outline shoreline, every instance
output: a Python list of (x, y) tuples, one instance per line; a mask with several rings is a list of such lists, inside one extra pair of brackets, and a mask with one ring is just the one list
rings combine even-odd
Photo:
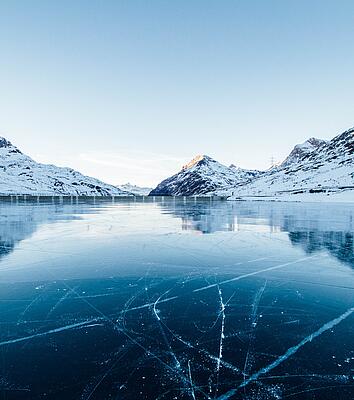
[(267, 195), (258, 196), (254, 195), (244, 196), (231, 196), (226, 200), (231, 201), (261, 201), (284, 202), (308, 202), (317, 203), (321, 202), (328, 203), (354, 203), (354, 190), (349, 190), (351, 191), (346, 191), (334, 193), (310, 193), (288, 194)]

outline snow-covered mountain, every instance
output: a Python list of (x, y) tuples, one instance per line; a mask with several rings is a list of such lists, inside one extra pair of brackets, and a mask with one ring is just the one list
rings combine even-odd
[(289, 155), (283, 162), (280, 166), (285, 167), (300, 161), (310, 153), (326, 143), (326, 141), (321, 139), (313, 138), (308, 139), (308, 140), (301, 144), (296, 145)]
[(131, 194), (113, 186), (102, 182), (96, 179), (82, 175), (82, 174), (70, 168), (63, 168), (52, 165), (40, 164), (21, 152), (20, 150), (3, 137), (0, 137), (0, 194), (17, 194), (40, 195), (88, 195), (86, 196), (127, 195)]
[(59, 195), (94, 195), (98, 196), (115, 195), (176, 195), (188, 196), (195, 195), (209, 195), (230, 196), (234, 198), (252, 196), (275, 196), (287, 194), (320, 193), (328, 195), (346, 190), (354, 194), (354, 127), (328, 141), (311, 138), (304, 143), (296, 146), (285, 160), (281, 164), (266, 171), (248, 170), (233, 166), (226, 166), (205, 155), (195, 157), (192, 161), (182, 167), (178, 173), (162, 181), (155, 189), (143, 188), (128, 184), (117, 187), (106, 184), (98, 180), (84, 175), (70, 168), (62, 168), (51, 165), (37, 163), (4, 138), (0, 137), (0, 194)]
[(184, 166), (180, 172), (160, 183), (155, 189), (151, 191), (150, 195), (213, 195), (238, 197), (257, 196), (275, 196), (280, 194), (321, 193), (328, 195), (350, 190), (354, 197), (354, 128), (346, 131), (329, 141), (312, 138), (301, 144), (295, 146), (289, 155), (281, 164), (266, 171), (247, 170), (236, 167), (232, 165), (228, 167), (219, 163), (208, 156), (198, 156)]
[(117, 185), (117, 187), (124, 191), (129, 192), (135, 195), (142, 196), (147, 195), (151, 192), (153, 188), (145, 187), (141, 187), (128, 183), (121, 185)]
[(182, 167), (181, 171), (161, 182), (155, 189), (150, 192), (150, 195), (183, 195), (187, 196), (196, 195), (211, 195), (216, 194), (220, 195), (229, 191), (231, 187), (234, 187), (241, 183), (245, 183), (250, 181), (259, 175), (259, 171), (242, 169), (232, 165), (228, 167), (216, 161), (210, 157), (205, 155), (201, 155), (196, 157), (190, 162)]
[(253, 181), (235, 188), (232, 191), (235, 196), (272, 196), (286, 192), (299, 193), (303, 192), (316, 193), (325, 193), (329, 194), (343, 190), (354, 189), (354, 128), (351, 128), (329, 141), (321, 141), (317, 139), (311, 139), (304, 144), (296, 146), (287, 159), (281, 165), (263, 173)]

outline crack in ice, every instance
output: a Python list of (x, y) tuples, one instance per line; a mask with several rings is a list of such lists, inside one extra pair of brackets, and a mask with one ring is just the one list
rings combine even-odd
[(293, 355), (301, 348), (305, 345), (321, 335), (325, 332), (331, 329), (343, 321), (351, 315), (354, 311), (354, 306), (338, 317), (328, 322), (316, 331), (312, 333), (306, 337), (296, 345), (289, 348), (283, 355), (279, 357), (269, 365), (261, 369), (257, 372), (253, 374), (236, 388), (229, 391), (223, 395), (217, 398), (220, 400), (227, 400), (232, 396), (237, 393), (238, 389), (245, 387), (252, 382), (257, 380), (260, 376), (265, 374), (274, 369)]
[(154, 302), (153, 309), (154, 314), (158, 322), (162, 335), (171, 355), (175, 362), (176, 367), (180, 372), (181, 370), (181, 365), (175, 354), (167, 337), (162, 325), (160, 316), (158, 315), (158, 311), (156, 307), (158, 303), (159, 303), (163, 296), (170, 292), (171, 288), (165, 292)]
[(218, 288), (218, 292), (220, 300), (220, 310), (222, 318), (221, 323), (220, 338), (219, 349), (219, 353), (217, 365), (217, 372), (219, 372), (220, 368), (220, 364), (223, 354), (222, 355), (223, 349), (223, 341), (225, 337), (224, 333), (225, 325), (225, 317), (226, 319), (225, 312), (225, 305), (223, 302), (222, 293), (220, 288)]
[(188, 371), (190, 383), (191, 388), (191, 392), (193, 400), (196, 400), (195, 394), (193, 381), (192, 378), (191, 371), (190, 360), (188, 360)]
[(94, 323), (100, 320), (101, 319), (95, 319), (89, 320), (82, 322), (68, 325), (53, 329), (43, 332), (27, 336), (0, 342), (0, 346), (3, 346), (16, 343), (22, 342), (39, 337), (43, 337), (44, 336), (61, 332), (73, 329), (78, 327), (82, 327), (86, 325)]
[(193, 290), (193, 292), (197, 292), (205, 290), (232, 282), (240, 280), (248, 277), (257, 275), (262, 273), (283, 268), (287, 266), (291, 265), (317, 257), (317, 255), (315, 256), (305, 257), (297, 260), (285, 263), (271, 267), (241, 275), (227, 280), (222, 281), (218, 283), (212, 284)]
[(249, 371), (251, 367), (250, 364), (249, 359), (250, 361), (251, 348), (253, 344), (255, 337), (255, 333), (254, 331), (257, 325), (258, 319), (259, 318), (258, 311), (259, 304), (267, 284), (267, 279), (264, 284), (258, 291), (255, 296), (252, 306), (252, 310), (250, 318), (251, 324), (251, 330), (249, 334), (248, 341), (248, 347), (246, 356), (243, 370), (243, 374), (244, 380), (246, 380), (246, 376), (249, 376)]
[(217, 373), (216, 382), (215, 397), (217, 393), (219, 385), (219, 380), (220, 366), (223, 355), (223, 341), (225, 337), (224, 331), (225, 329), (225, 319), (226, 317), (225, 312), (225, 308), (226, 306), (223, 301), (222, 292), (219, 286), (218, 287), (218, 292), (220, 304), (221, 323), (220, 334), (219, 349), (219, 353), (217, 358), (217, 362), (216, 373)]

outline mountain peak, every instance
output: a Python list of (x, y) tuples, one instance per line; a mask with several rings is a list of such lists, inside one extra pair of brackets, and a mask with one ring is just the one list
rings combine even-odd
[(6, 148), (13, 147), (12, 143), (5, 138), (0, 136), (0, 148)]
[(301, 144), (297, 144), (293, 149), (289, 155), (283, 162), (283, 163), (280, 165), (284, 167), (297, 162), (310, 153), (317, 149), (324, 144), (328, 142), (324, 140), (313, 137), (310, 138)]
[(5, 138), (4, 137), (0, 137), (0, 149), (5, 149), (4, 151), (7, 153), (12, 154), (14, 153), (21, 154), (23, 153), (15, 146), (9, 141)]
[(235, 170), (239, 170), (243, 169), (238, 166), (232, 163), (232, 164), (229, 165), (229, 168)]
[(345, 131), (339, 135), (335, 137), (335, 138), (331, 140), (333, 141), (339, 139), (337, 138), (344, 139), (348, 138), (351, 139), (354, 135), (354, 127), (351, 128)]
[(237, 167), (229, 167), (222, 164), (207, 155), (198, 155), (186, 165), (176, 174), (164, 180), (154, 189), (150, 192), (150, 196), (176, 196), (208, 195), (224, 193), (230, 189), (255, 178), (259, 173), (259, 171), (244, 170)]
[(325, 143), (327, 142), (324, 140), (313, 137), (312, 137), (310, 138), (304, 142), (295, 146), (294, 149), (300, 149), (304, 152), (308, 152), (312, 151), (320, 146)]
[(186, 164), (182, 167), (182, 171), (188, 170), (198, 164), (200, 165), (205, 163), (206, 162), (210, 161), (214, 161), (212, 158), (206, 155), (197, 155), (197, 156), (193, 158), (190, 162)]
[(305, 143), (308, 143), (312, 145), (313, 146), (317, 147), (327, 142), (326, 141), (326, 140), (321, 139), (313, 137), (309, 138)]
[(353, 127), (347, 130), (346, 133), (350, 133), (354, 135), (354, 125)]

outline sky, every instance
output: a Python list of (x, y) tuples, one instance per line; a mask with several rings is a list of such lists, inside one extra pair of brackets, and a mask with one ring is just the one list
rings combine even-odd
[(206, 154), (227, 165), (232, 163), (244, 168), (267, 169), (273, 156), (276, 161), (284, 159), (294, 145), (314, 136), (329, 139), (354, 125), (354, 1), (350, 0), (285, 0), (177, 0), (74, 0), (0, 0), (0, 133), (37, 161), (75, 168), (84, 173), (114, 184), (129, 182), (153, 187), (161, 180), (178, 171), (183, 164), (198, 154)]

